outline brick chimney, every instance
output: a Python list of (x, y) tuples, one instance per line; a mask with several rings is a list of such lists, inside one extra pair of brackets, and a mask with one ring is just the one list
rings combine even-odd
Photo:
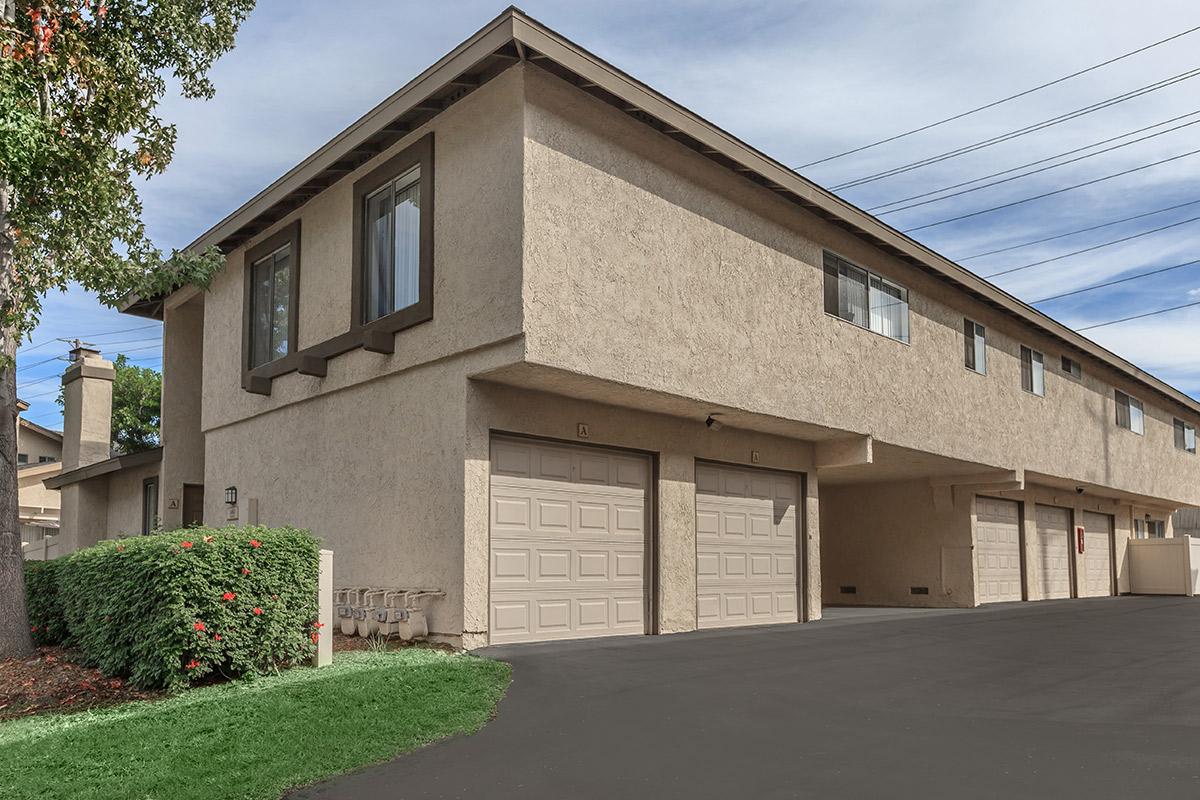
[(110, 455), (112, 404), (112, 386), (115, 375), (113, 364), (100, 356), (99, 351), (76, 343), (76, 347), (70, 351), (71, 363), (62, 377), (64, 395), (63, 470), (68, 471), (108, 459)]

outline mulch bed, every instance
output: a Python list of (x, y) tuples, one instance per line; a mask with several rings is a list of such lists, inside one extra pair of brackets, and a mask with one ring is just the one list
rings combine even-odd
[(51, 711), (77, 711), (163, 696), (163, 692), (133, 690), (123, 679), (106, 677), (97, 670), (81, 666), (74, 662), (72, 651), (59, 647), (42, 647), (34, 657), (0, 661), (0, 721)]
[[(167, 694), (162, 691), (138, 691), (129, 686), (123, 679), (106, 677), (98, 670), (77, 664), (74, 652), (66, 648), (52, 646), (39, 648), (37, 655), (24, 659), (0, 660), (0, 721), (47, 712), (71, 712), (120, 704), (132, 701), (160, 698)], [(372, 639), (343, 635), (339, 632), (334, 635), (334, 653), (368, 650), (379, 646)], [(397, 638), (386, 641), (386, 650), (417, 646), (454, 651), (447, 645), (424, 642), (403, 642)]]
[[(355, 635), (346, 636), (339, 631), (335, 631), (333, 641), (333, 649), (335, 653), (342, 652), (351, 652), (378, 649), (380, 640), (376, 637), (362, 637)], [(392, 650), (410, 647), (421, 647), (430, 649), (443, 650), (447, 652), (457, 652), (454, 647), (443, 643), (438, 643), (421, 640), (407, 641), (395, 637), (384, 640), (386, 650)]]

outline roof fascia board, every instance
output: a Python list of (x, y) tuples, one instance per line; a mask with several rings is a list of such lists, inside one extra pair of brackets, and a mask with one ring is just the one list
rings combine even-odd
[(387, 123), (416, 106), (429, 95), (491, 55), (513, 39), (511, 10), (506, 10), (478, 32), (343, 131), (295, 167), (188, 245), (188, 250), (201, 251), (217, 244), (321, 172), (343, 158)]
[(125, 469), (152, 463), (160, 462), (162, 458), (162, 448), (158, 447), (147, 451), (115, 457), (81, 467), (75, 469), (44, 480), (43, 483), (47, 488), (54, 489)]
[(974, 274), (808, 180), (793, 170), (759, 151), (527, 16), (517, 10), (513, 19), (513, 33), (518, 41), (623, 100), (806, 201), (845, 221), (926, 265), (967, 289), (976, 293), (1021, 319), (1141, 382), (1199, 415), (1200, 403), (1159, 379)]

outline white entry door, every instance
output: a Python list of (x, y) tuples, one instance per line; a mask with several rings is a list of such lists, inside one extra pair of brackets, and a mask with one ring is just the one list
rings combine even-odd
[(1085, 530), (1085, 550), (1083, 559), (1084, 575), (1079, 594), (1084, 597), (1110, 596), (1114, 594), (1112, 575), (1113, 518), (1108, 515), (1085, 511), (1082, 516)]
[(1071, 594), (1070, 560), (1071, 556), (1071, 513), (1070, 509), (1041, 505), (1036, 505), (1036, 514), (1038, 541), (1037, 553), (1039, 562), (1038, 577), (1041, 599), (1056, 599), (1069, 598)]
[(1022, 600), (1022, 576), (1020, 546), (1020, 505), (1014, 501), (978, 496), (976, 500), (976, 534), (975, 553), (977, 569), (977, 602), (982, 603), (1017, 601)]
[(797, 528), (798, 479), (796, 475), (711, 464), (696, 464), (697, 609), (697, 623), (700, 628), (791, 622), (798, 621), (798, 570)]
[(497, 643), (644, 633), (644, 584), (646, 497), (650, 479), (650, 459), (636, 454), (521, 439), (494, 438), (491, 446), (490, 551), (490, 642)]

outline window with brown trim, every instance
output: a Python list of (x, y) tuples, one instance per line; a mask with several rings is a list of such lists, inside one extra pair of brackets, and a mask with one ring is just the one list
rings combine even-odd
[(392, 333), (428, 320), (432, 315), (433, 263), (433, 134), (426, 136), (354, 183), (354, 273), (352, 289), (353, 327), (367, 327)]
[(300, 222), (296, 221), (245, 252), (245, 268), (243, 342), (243, 364), (244, 380), (254, 376), (255, 371), (285, 358), (295, 351), (298, 331), (300, 249)]

